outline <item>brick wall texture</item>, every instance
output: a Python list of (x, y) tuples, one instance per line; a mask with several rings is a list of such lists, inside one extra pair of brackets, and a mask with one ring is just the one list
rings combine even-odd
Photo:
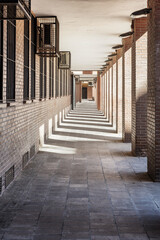
[(141, 18), (139, 19), (135, 19), (134, 22), (134, 34), (132, 46), (132, 151), (134, 155), (139, 156), (146, 156), (147, 154), (147, 18)]
[(160, 124), (160, 99), (159, 101), (160, 93), (160, 53), (159, 55), (160, 49), (160, 1), (156, 0), (148, 0), (148, 7), (153, 9), (148, 16), (148, 84), (147, 117), (147, 130), (148, 152), (148, 170), (151, 177), (156, 181), (160, 181)]
[[(15, 178), (22, 170), (22, 158), (25, 153), (29, 152), (29, 157), (31, 147), (35, 145), (35, 153), (38, 151), (40, 139), (39, 132), (39, 128), (44, 124), (44, 138), (47, 138), (49, 133), (49, 120), (53, 120), (53, 130), (54, 128), (55, 116), (57, 115), (65, 109), (69, 109), (71, 104), (70, 87), (71, 80), (70, 75), (70, 70), (61, 70), (65, 71), (66, 89), (61, 97), (58, 95), (55, 99), (56, 93), (56, 83), (60, 81), (57, 74), (58, 70), (57, 58), (53, 59), (54, 63), (54, 93), (52, 98), (49, 98), (49, 58), (46, 59), (47, 63), (47, 71), (46, 84), (47, 94), (45, 99), (40, 99), (40, 57), (36, 55), (35, 82), (35, 99), (31, 101), (31, 49), (29, 52), (29, 100), (25, 104), (23, 101), (24, 72), (24, 21), (20, 21), (16, 20), (16, 61), (15, 84), (15, 101), (11, 104), (7, 104), (6, 97), (7, 61), (7, 21), (4, 21), (3, 48), (3, 99), (0, 105), (0, 177), (2, 177), (2, 184), (3, 186), (2, 193), (5, 189), (5, 172), (14, 165), (15, 173)], [(61, 84), (57, 83), (57, 92)]]
[(131, 142), (131, 53), (132, 37), (128, 37), (124, 39), (123, 38), (122, 42), (124, 46), (123, 48), (122, 59), (123, 63), (122, 70), (122, 133), (123, 141), (126, 142)]

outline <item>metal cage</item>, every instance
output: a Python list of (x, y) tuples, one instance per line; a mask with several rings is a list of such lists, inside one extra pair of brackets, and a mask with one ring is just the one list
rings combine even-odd
[(60, 54), (59, 63), (59, 69), (70, 69), (71, 67), (71, 53), (68, 51), (60, 51), (59, 54)]
[(30, 20), (31, 18), (31, 0), (0, 0), (0, 20), (26, 20), (24, 19)]
[(74, 77), (76, 82), (80, 82), (80, 76), (79, 75), (75, 75)]
[(43, 17), (45, 16), (41, 17), (37, 17), (36, 19), (37, 37), (36, 50), (36, 54), (37, 54), (43, 57), (55, 57), (59, 56), (59, 24), (58, 20), (56, 16)]

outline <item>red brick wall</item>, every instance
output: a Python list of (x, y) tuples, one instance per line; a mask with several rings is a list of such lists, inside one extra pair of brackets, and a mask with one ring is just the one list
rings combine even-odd
[(117, 97), (118, 95), (117, 103), (118, 107), (117, 105), (117, 131), (120, 135), (122, 132), (122, 49), (119, 49), (117, 52), (117, 87), (118, 85), (117, 90)]
[[(24, 70), (23, 72), (24, 64), (24, 21), (16, 21), (16, 75), (15, 73), (16, 81), (15, 90), (16, 94), (15, 101), (11, 106), (7, 106), (6, 101), (6, 77), (7, 63), (6, 65), (7, 57), (7, 21), (4, 21), (4, 42), (3, 69), (4, 69), (3, 76), (3, 101), (0, 105), (0, 127), (1, 131), (0, 138), (0, 177), (2, 177), (3, 192), (5, 188), (5, 173), (8, 169), (14, 165), (15, 171), (15, 177), (21, 172), (22, 168), (22, 157), (25, 153), (30, 151), (30, 149), (34, 144), (36, 152), (38, 151), (40, 138), (39, 134), (39, 130), (40, 126), (44, 124), (44, 137), (47, 138), (49, 130), (49, 120), (52, 119), (53, 121), (53, 128), (54, 126), (54, 117), (65, 108), (69, 110), (71, 102), (70, 91), (66, 96), (49, 99), (49, 68), (47, 68), (47, 94), (46, 98), (39, 102), (40, 96), (39, 82), (40, 70), (40, 65), (39, 56), (36, 56), (36, 95), (35, 100), (31, 101), (31, 100), (24, 104), (23, 101), (23, 92)], [(31, 99), (31, 74), (30, 72), (29, 80), (30, 84), (29, 99)], [(54, 86), (55, 86), (56, 68), (54, 70)], [(70, 77), (70, 72), (68, 69), (66, 76)], [(31, 65), (31, 51), (29, 61)], [(47, 59), (47, 66), (49, 66), (49, 59)], [(55, 95), (55, 88), (54, 89), (54, 97)], [(57, 58), (53, 60), (56, 62)], [(71, 87), (68, 85), (68, 89)]]
[(123, 141), (126, 142), (131, 142), (131, 50), (132, 42), (132, 38), (133, 37), (123, 38), (122, 42), (124, 46), (123, 49), (122, 58), (123, 60), (122, 65), (122, 133)]
[(147, 18), (141, 18), (139, 19), (135, 19), (134, 22), (134, 34), (132, 48), (132, 151), (134, 155), (139, 156), (146, 156), (147, 152)]
[(117, 97), (118, 99), (117, 90), (117, 57), (115, 57), (117, 56), (113, 57), (113, 68), (112, 66), (113, 74), (113, 97), (112, 95), (113, 101), (113, 126), (116, 131), (117, 127), (117, 105), (118, 107), (117, 102)]
[(101, 92), (100, 79), (100, 74), (98, 71), (97, 80), (97, 100), (96, 98), (97, 102), (97, 107), (99, 111), (100, 109), (100, 100)]
[(160, 93), (160, 56), (159, 51), (160, 47), (160, 1), (156, 0), (148, 0), (148, 7), (153, 9), (148, 16), (148, 91), (147, 122), (147, 129), (148, 151), (148, 170), (151, 177), (156, 181), (160, 181), (160, 99), (159, 101)]
[(87, 98), (88, 100), (92, 100), (92, 95), (93, 97), (92, 92), (92, 88), (93, 87), (89, 86), (87, 88)]
[(75, 90), (76, 102), (76, 103), (81, 102), (81, 82), (76, 82)]

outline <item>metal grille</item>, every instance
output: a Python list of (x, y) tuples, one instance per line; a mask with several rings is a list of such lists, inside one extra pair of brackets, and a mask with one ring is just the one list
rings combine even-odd
[(6, 189), (13, 180), (14, 178), (14, 166), (12, 166), (5, 174), (5, 187)]
[(37, 17), (37, 54), (44, 57), (53, 57), (58, 56), (59, 52), (59, 24), (58, 20), (56, 16), (53, 16), (49, 17)]
[(59, 63), (59, 69), (70, 69), (71, 67), (71, 53), (68, 51), (60, 51), (59, 54), (60, 54)]
[(23, 155), (22, 160), (22, 168), (23, 170), (26, 166), (29, 160), (29, 152), (27, 152)]
[(31, 21), (31, 99), (35, 99), (35, 61), (36, 45), (36, 21), (33, 15), (32, 14)]
[(16, 21), (14, 20), (12, 21), (8, 21), (7, 24), (7, 102), (16, 100), (15, 99), (15, 57), (16, 39)]
[[(31, 0), (0, 0), (0, 6), (4, 7), (3, 8), (3, 14), (0, 14), (0, 19), (7, 19), (9, 20), (14, 19), (21, 20), (26, 19), (30, 20), (31, 18)], [(11, 11), (12, 7), (13, 7), (17, 10), (15, 12)]]
[(30, 149), (30, 158), (34, 157), (35, 153), (35, 145), (33, 145)]

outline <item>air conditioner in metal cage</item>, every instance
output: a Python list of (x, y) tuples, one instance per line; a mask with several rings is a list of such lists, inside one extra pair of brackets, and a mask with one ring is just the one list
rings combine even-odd
[(38, 17), (36, 18), (37, 32), (37, 48), (36, 53), (41, 56), (44, 57), (55, 57), (59, 56), (59, 24), (58, 20), (56, 16), (51, 16), (49, 17)]
[(0, 0), (0, 20), (26, 20), (24, 19), (30, 20), (31, 18), (31, 0)]
[(59, 63), (59, 69), (70, 69), (71, 67), (71, 53), (68, 51), (60, 51), (59, 54), (60, 54)]
[(92, 86), (91, 87), (93, 86), (93, 82), (88, 82), (88, 86)]
[(97, 77), (95, 78), (94, 79), (94, 83), (98, 82), (97, 81)]
[(80, 76), (78, 75), (73, 76), (75, 77), (75, 81), (78, 82), (80, 82)]

